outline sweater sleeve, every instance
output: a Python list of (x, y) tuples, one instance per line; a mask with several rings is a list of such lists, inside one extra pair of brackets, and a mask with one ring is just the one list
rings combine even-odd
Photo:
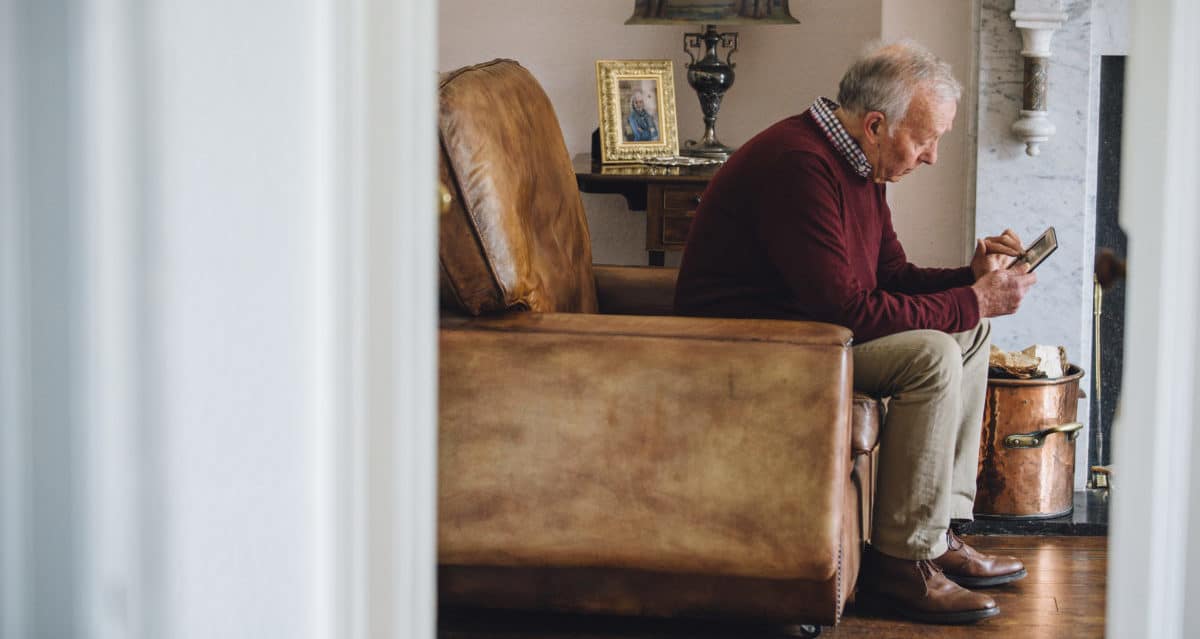
[(761, 193), (756, 232), (769, 260), (786, 282), (796, 307), (804, 316), (845, 326), (853, 331), (858, 343), (907, 330), (928, 329), (956, 332), (970, 329), (979, 323), (978, 301), (970, 288), (960, 287), (929, 293), (912, 294), (867, 287), (855, 276), (848, 249), (847, 224), (840, 204), (842, 200), (833, 170), (819, 155), (794, 151), (781, 158), (775, 169), (778, 174)]
[(881, 198), (884, 211), (882, 222), (882, 235), (877, 275), (880, 288), (892, 292), (914, 294), (934, 293), (958, 287), (969, 286), (974, 283), (974, 274), (969, 266), (957, 268), (921, 268), (909, 262), (894, 230), (890, 211), (885, 199)]

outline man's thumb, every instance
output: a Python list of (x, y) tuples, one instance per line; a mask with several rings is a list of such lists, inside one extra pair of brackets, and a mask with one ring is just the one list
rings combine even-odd
[(982, 257), (986, 255), (986, 245), (984, 239), (977, 239), (975, 254), (976, 257)]

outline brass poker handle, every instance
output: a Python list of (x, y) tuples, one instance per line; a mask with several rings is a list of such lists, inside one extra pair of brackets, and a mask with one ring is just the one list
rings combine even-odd
[(442, 215), (446, 214), (450, 209), (453, 202), (453, 197), (449, 189), (445, 185), (444, 183), (439, 182), (439, 214)]
[(1008, 435), (1004, 440), (1004, 446), (1011, 449), (1040, 448), (1044, 443), (1046, 437), (1055, 433), (1063, 433), (1068, 437), (1068, 441), (1073, 441), (1083, 427), (1082, 422), (1074, 422), (1054, 426), (1031, 433)]

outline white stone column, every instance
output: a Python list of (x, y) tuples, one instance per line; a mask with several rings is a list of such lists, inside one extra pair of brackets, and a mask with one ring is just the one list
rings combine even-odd
[(1021, 117), (1012, 125), (1012, 132), (1026, 144), (1026, 153), (1030, 156), (1037, 156), (1040, 152), (1040, 144), (1047, 141), (1056, 131), (1055, 125), (1049, 120), (1047, 105), (1047, 79), (1050, 60), (1052, 35), (1066, 22), (1067, 15), (1062, 12), (1061, 0), (1016, 0), (1016, 9), (1009, 15), (1021, 33), (1023, 47), (1020, 53), (1025, 58)]

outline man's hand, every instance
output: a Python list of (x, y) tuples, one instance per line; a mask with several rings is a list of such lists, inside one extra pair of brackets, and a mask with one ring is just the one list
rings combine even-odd
[(984, 240), (987, 246), (987, 252), (990, 254), (1000, 254), (1012, 256), (1017, 256), (1024, 252), (1024, 249), (1020, 239), (1011, 229), (1006, 229), (1001, 235), (997, 236), (988, 237)]
[(1003, 269), (1006, 264), (1011, 261), (1010, 257), (1004, 254), (994, 253), (988, 253), (986, 246), (986, 240), (981, 239), (977, 240), (975, 253), (971, 261), (971, 268), (976, 282), (988, 273), (996, 270)]
[(1029, 264), (1021, 263), (1010, 269), (1002, 268), (988, 272), (978, 279), (972, 287), (977, 297), (981, 317), (995, 317), (1014, 313), (1027, 292), (1037, 281), (1036, 274), (1029, 272)]
[(977, 281), (989, 272), (1005, 268), (1012, 260), (1008, 258), (1019, 256), (1024, 250), (1018, 236), (1010, 229), (1006, 229), (1001, 235), (989, 237), (977, 241), (976, 250), (971, 262), (972, 273)]

